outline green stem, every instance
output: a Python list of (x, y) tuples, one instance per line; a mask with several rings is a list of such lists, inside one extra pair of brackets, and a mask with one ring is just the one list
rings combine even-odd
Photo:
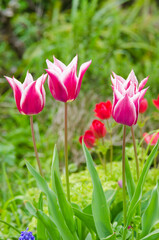
[(69, 181), (69, 177), (68, 162), (68, 153), (67, 138), (67, 101), (65, 104), (65, 164), (66, 180), (67, 194), (67, 198), (69, 202), (70, 200), (70, 194)]
[[(124, 124), (123, 135), (123, 139), (122, 154), (122, 175), (123, 191), (123, 209), (124, 225), (124, 229), (126, 225), (126, 184), (125, 169), (125, 147), (126, 131), (126, 127)], [(123, 239), (124, 240), (125, 240), (126, 234), (124, 230)]]
[(111, 175), (112, 173), (112, 168), (113, 154), (113, 148), (112, 135), (112, 130), (109, 124), (109, 122), (107, 119), (107, 124), (108, 130), (110, 137), (110, 165)]
[(136, 143), (135, 138), (133, 126), (131, 126), (131, 130), (133, 142), (134, 150), (136, 165), (136, 170), (137, 176), (137, 180), (139, 180), (140, 173), (139, 172), (139, 163), (137, 153)]
[(2, 220), (0, 220), (0, 222), (8, 226), (16, 231), (16, 232), (21, 233), (21, 231), (20, 231), (12, 225)]
[(37, 147), (36, 148), (36, 143), (34, 131), (33, 118), (32, 114), (30, 117), (30, 122), (32, 137), (34, 149), (35, 154), (38, 166), (39, 170), (40, 173), (43, 178), (43, 173), (40, 161), (38, 154)]

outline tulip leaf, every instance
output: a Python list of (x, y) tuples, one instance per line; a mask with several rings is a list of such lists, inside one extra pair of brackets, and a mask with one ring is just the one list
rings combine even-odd
[(93, 218), (94, 217), (90, 214), (85, 213), (79, 209), (78, 209), (75, 207), (73, 207), (73, 209), (75, 216), (81, 220), (87, 227), (89, 230), (94, 230), (92, 231), (96, 232), (95, 224)]
[(126, 183), (128, 193), (130, 200), (131, 200), (135, 191), (135, 184), (131, 171), (129, 164), (129, 162), (126, 154), (125, 156), (125, 169), (126, 177), (126, 181), (127, 185)]
[[(45, 227), (44, 225), (38, 217), (37, 222), (37, 236), (38, 240), (45, 240), (47, 237), (45, 233)], [(38, 209), (42, 211), (43, 211), (43, 193), (41, 193), (39, 198), (38, 205)]]
[(156, 230), (152, 232), (146, 236), (142, 238), (139, 239), (142, 240), (158, 240), (159, 238), (159, 229)]
[(36, 181), (40, 189), (46, 194), (48, 201), (48, 206), (49, 212), (52, 218), (60, 233), (64, 240), (74, 240), (74, 238), (72, 234), (66, 224), (62, 214), (59, 207), (57, 200), (57, 197), (53, 191), (48, 187), (47, 183), (41, 175), (27, 162), (27, 165), (28, 169), (35, 178)]
[(57, 195), (60, 208), (65, 220), (68, 227), (71, 231), (73, 234), (75, 231), (75, 222), (73, 216), (73, 210), (71, 204), (67, 201), (66, 196), (62, 187), (61, 181), (60, 181), (56, 172), (55, 170), (54, 175), (54, 179), (56, 190)]
[(150, 232), (152, 228), (159, 220), (159, 180), (156, 185), (152, 192), (151, 197), (147, 206), (147, 207), (144, 212), (142, 218), (142, 228), (141, 237), (147, 236), (146, 235)]
[(55, 173), (55, 170), (58, 175), (59, 179), (60, 179), (59, 163), (58, 152), (57, 154), (57, 149), (56, 145), (55, 145), (53, 153), (53, 156), (51, 170), (51, 177), (52, 189), (55, 193), (56, 191), (56, 189), (54, 179), (54, 171)]
[(137, 184), (136, 189), (132, 198), (129, 206), (127, 215), (126, 228), (127, 228), (131, 220), (137, 206), (140, 200), (141, 200), (142, 194), (143, 185), (144, 185), (148, 171), (156, 154), (158, 147), (159, 141), (154, 147), (152, 151), (148, 157), (145, 164), (142, 172), (140, 176), (139, 180)]
[[(60, 239), (60, 235), (55, 224), (54, 223), (47, 215), (40, 210), (37, 210), (30, 202), (26, 202), (25, 205), (26, 208), (30, 213), (31, 214), (39, 220), (40, 220), (45, 227), (51, 240), (58, 239)], [(38, 240), (43, 238), (39, 237), (41, 238), (38, 238)], [(44, 239), (46, 240), (46, 238)]]
[(86, 160), (87, 166), (91, 176), (93, 184), (93, 188), (92, 205), (92, 212), (96, 228), (99, 238), (105, 238), (113, 234), (113, 232), (110, 220), (110, 214), (106, 198), (105, 197), (103, 189), (98, 175), (96, 170), (94, 166), (93, 160), (88, 150), (83, 142), (82, 144)]

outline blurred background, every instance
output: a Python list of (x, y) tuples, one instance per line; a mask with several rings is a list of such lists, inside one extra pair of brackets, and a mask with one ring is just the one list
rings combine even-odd
[[(81, 151), (81, 147), (78, 141), (79, 136), (87, 129), (94, 117), (93, 109), (95, 104), (108, 99), (112, 100), (112, 92), (110, 78), (111, 70), (125, 78), (133, 68), (139, 81), (149, 75), (150, 76), (148, 84), (150, 87), (146, 95), (150, 106), (148, 110), (149, 116), (155, 108), (152, 103), (152, 98), (157, 98), (159, 91), (159, 1), (155, 0), (138, 0), (134, 1), (130, 0), (60, 0), (0, 0), (0, 133), (0, 161), (2, 172), (0, 179), (3, 187), (7, 189), (6, 182), (6, 172), (15, 181), (20, 182), (26, 175), (25, 161), (26, 159), (35, 164), (34, 153), (28, 116), (20, 115), (16, 107), (12, 91), (8, 83), (3, 76), (14, 76), (18, 79), (23, 82), (28, 69), (32, 73), (35, 79), (45, 72), (46, 64), (46, 59), (52, 60), (53, 55), (58, 58), (66, 64), (78, 53), (79, 58), (78, 69), (83, 62), (92, 59), (92, 63), (84, 77), (80, 94), (78, 98), (73, 103), (69, 104), (69, 145), (70, 149), (69, 154), (69, 159), (78, 165), (85, 160)], [(46, 82), (45, 87), (47, 94), (46, 105), (43, 111), (38, 115), (34, 117), (34, 121), (37, 143), (42, 164), (46, 172), (50, 169), (53, 147), (56, 142), (58, 147), (61, 161), (63, 161), (63, 136), (64, 126), (63, 122), (64, 114), (63, 104), (54, 100), (49, 91)], [(154, 129), (158, 122), (150, 120), (146, 126), (147, 130)], [(2, 194), (4, 203), (7, 198), (7, 194), (4, 190)], [(76, 170), (76, 166), (74, 164), (72, 172)]]

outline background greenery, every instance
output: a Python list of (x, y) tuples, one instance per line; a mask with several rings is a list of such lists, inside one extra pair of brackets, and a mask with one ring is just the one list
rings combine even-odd
[[(10, 215), (5, 213), (9, 210), (5, 206), (6, 201), (14, 196), (22, 196), (32, 184), (32, 178), (28, 173), (25, 166), (25, 159), (29, 160), (34, 166), (35, 162), (28, 116), (19, 115), (15, 104), (11, 88), (3, 76), (14, 76), (22, 82), (28, 69), (34, 75), (35, 79), (41, 75), (46, 67), (46, 59), (52, 60), (52, 56), (54, 55), (67, 64), (77, 53), (79, 57), (79, 64), (77, 69), (85, 61), (92, 59), (92, 63), (84, 78), (80, 94), (77, 100), (69, 105), (69, 130), (69, 141), (70, 149), (73, 145), (69, 158), (78, 165), (82, 162), (84, 158), (81, 152), (81, 147), (78, 143), (78, 137), (86, 130), (94, 116), (93, 110), (95, 103), (108, 99), (112, 99), (112, 92), (110, 78), (111, 70), (126, 78), (132, 68), (140, 81), (149, 74), (149, 83), (150, 87), (146, 96), (149, 102), (149, 116), (155, 108), (152, 104), (152, 98), (157, 98), (159, 82), (159, 10), (158, 1), (152, 0), (121, 1), (119, 0), (62, 0), (52, 0), (48, 1), (40, 0), (0, 0), (0, 133), (0, 183), (2, 187), (0, 187), (0, 208), (3, 218), (7, 217), (7, 220), (15, 220), (13, 212), (17, 210), (21, 217), (20, 222), (15, 222), (19, 227), (22, 220), (24, 224), (28, 221), (21, 213), (21, 209), (11, 204)], [(56, 141), (58, 146), (61, 162), (63, 159), (63, 104), (53, 100), (46, 83), (45, 87), (47, 94), (47, 101), (43, 112), (34, 118), (36, 137), (41, 159), (45, 174), (49, 171), (52, 155), (53, 147)], [(158, 120), (154, 121), (149, 121), (145, 128), (153, 130), (158, 127)], [(78, 169), (72, 165), (73, 172)], [(121, 148), (119, 146), (116, 151)], [(21, 201), (17, 202), (21, 205)]]

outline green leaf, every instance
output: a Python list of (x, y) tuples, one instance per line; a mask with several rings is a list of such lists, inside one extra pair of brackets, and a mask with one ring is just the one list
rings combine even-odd
[(152, 192), (151, 197), (149, 201), (149, 203), (143, 214), (142, 219), (142, 228), (141, 237), (142, 237), (146, 236), (150, 232), (152, 228), (159, 220), (159, 180), (156, 185)]
[(147, 159), (147, 160), (144, 166), (143, 170), (141, 174), (135, 191), (129, 206), (127, 215), (126, 228), (127, 228), (131, 220), (135, 210), (137, 206), (139, 201), (141, 200), (142, 194), (143, 185), (144, 185), (148, 171), (156, 154), (158, 147), (159, 141), (154, 147), (152, 151)]
[(71, 204), (67, 201), (66, 196), (62, 187), (61, 181), (60, 181), (56, 172), (55, 170), (54, 174), (54, 178), (56, 189), (56, 191), (57, 195), (60, 208), (67, 225), (71, 232), (74, 233), (75, 231), (75, 222), (73, 216), (73, 210)]
[(116, 191), (117, 190), (112, 189), (108, 189), (110, 190), (105, 191), (105, 196), (107, 200), (108, 205), (110, 206), (114, 200), (115, 199)]
[(106, 198), (105, 197), (103, 189), (98, 175), (96, 170), (94, 166), (93, 160), (83, 141), (83, 144), (82, 144), (86, 160), (88, 169), (90, 173), (92, 180), (93, 184), (93, 188), (92, 207), (92, 212), (97, 232), (100, 238), (104, 238), (109, 236), (113, 234), (113, 231), (111, 225), (110, 218), (110, 214)]
[(129, 196), (130, 200), (131, 200), (135, 191), (135, 184), (131, 171), (128, 160), (127, 155), (125, 155), (125, 166), (126, 182), (127, 189)]
[(93, 216), (90, 214), (84, 213), (84, 212), (80, 210), (75, 207), (73, 207), (73, 210), (76, 217), (77, 217), (86, 225), (89, 230), (94, 230), (92, 231), (96, 232), (95, 223), (94, 224)]
[(57, 200), (57, 197), (53, 191), (48, 187), (47, 183), (41, 175), (27, 162), (27, 166), (32, 175), (34, 176), (39, 187), (46, 195), (48, 200), (48, 204), (49, 212), (52, 218), (60, 233), (64, 240), (74, 240), (74, 238), (72, 234), (66, 224), (62, 214), (59, 207)]
[[(25, 206), (26, 208), (30, 213), (31, 214), (42, 222), (45, 227), (46, 228), (51, 240), (58, 239), (60, 239), (60, 235), (55, 224), (50, 217), (49, 217), (44, 213), (40, 210), (38, 210), (29, 202), (25, 202)], [(54, 239), (52, 238), (55, 237)], [(37, 239), (39, 240), (39, 238)], [(46, 240), (46, 238), (44, 239)]]
[(56, 189), (54, 179), (54, 173), (56, 170), (57, 175), (58, 173), (59, 180), (60, 178), (59, 163), (58, 153), (57, 152), (57, 148), (55, 144), (53, 155), (51, 170), (51, 177), (52, 189), (55, 193), (56, 191)]
[[(44, 225), (38, 217), (37, 222), (37, 236), (38, 240), (46, 240), (47, 237), (45, 233), (45, 227)], [(43, 194), (41, 193), (39, 198), (38, 205), (38, 210), (39, 208), (42, 212), (43, 210)]]
[(158, 240), (159, 238), (159, 229), (158, 229), (154, 231), (149, 234), (143, 238), (139, 239), (142, 240)]

